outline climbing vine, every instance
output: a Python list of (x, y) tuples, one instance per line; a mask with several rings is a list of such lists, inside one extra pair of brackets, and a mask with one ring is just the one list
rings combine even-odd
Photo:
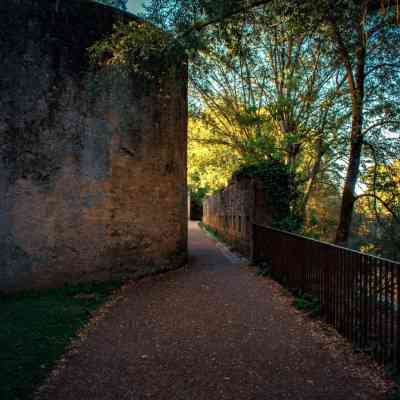
[(97, 66), (105, 66), (110, 65), (127, 67), (128, 71), (149, 80), (161, 77), (171, 73), (172, 66), (176, 64), (177, 60), (182, 58), (184, 51), (177, 41), (170, 35), (160, 30), (154, 26), (148, 23), (140, 21), (130, 21), (127, 23), (119, 23), (114, 26), (113, 34), (93, 44), (88, 50), (91, 64)]
[(143, 21), (131, 20), (127, 22), (120, 22), (114, 25), (113, 30), (111, 34), (96, 42), (88, 49), (89, 67), (85, 77), (85, 85), (91, 107), (97, 110), (100, 98), (102, 99), (100, 106), (107, 106), (108, 110), (112, 109), (118, 116), (119, 128), (122, 133), (134, 130), (135, 125), (140, 122), (140, 115), (133, 113), (129, 106), (131, 97), (138, 93), (142, 95), (158, 94), (165, 99), (169, 98), (168, 88), (164, 88), (167, 82), (187, 83), (184, 79), (178, 79), (182, 62), (182, 51), (178, 44), (174, 41), (172, 36)]
[(296, 215), (293, 204), (297, 194), (293, 192), (292, 186), (290, 184), (290, 175), (288, 166), (281, 162), (276, 160), (264, 160), (255, 163), (244, 165), (238, 170), (236, 174), (254, 178), (258, 178), (262, 181), (267, 205), (273, 210), (272, 223), (273, 227), (294, 232), (299, 232), (302, 228), (302, 219)]

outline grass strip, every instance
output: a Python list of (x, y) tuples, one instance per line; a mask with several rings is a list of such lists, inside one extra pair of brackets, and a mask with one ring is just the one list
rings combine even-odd
[(66, 347), (79, 330), (86, 324), (95, 310), (106, 301), (113, 291), (122, 285), (119, 281), (105, 283), (86, 283), (74, 285), (67, 285), (62, 288), (36, 291), (28, 291), (16, 294), (0, 296), (0, 400), (26, 400), (32, 398), (36, 387), (42, 383), (48, 373), (65, 351)]
[(199, 224), (198, 222), (200, 228), (201, 228), (205, 231), (213, 238), (216, 240), (221, 241), (221, 239), (218, 234), (217, 230), (214, 229), (200, 221)]

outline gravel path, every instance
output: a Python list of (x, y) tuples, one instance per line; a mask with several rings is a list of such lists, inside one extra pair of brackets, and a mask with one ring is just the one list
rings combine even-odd
[(212, 240), (192, 222), (190, 228), (190, 267), (127, 285), (105, 314), (89, 327), (87, 337), (73, 349), (59, 369), (54, 372), (47, 387), (41, 393), (41, 399), (62, 400), (108, 399), (205, 400), (247, 400), (322, 399), (326, 400), (383, 399), (383, 380), (357, 355), (352, 354), (337, 335), (324, 332), (321, 324), (310, 320), (291, 306), (290, 301), (277, 284), (269, 279), (255, 276), (254, 269), (234, 263), (225, 256)]

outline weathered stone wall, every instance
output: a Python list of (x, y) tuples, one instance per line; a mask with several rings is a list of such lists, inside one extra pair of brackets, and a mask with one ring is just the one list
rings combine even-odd
[(271, 225), (273, 212), (267, 204), (262, 182), (260, 180), (241, 175), (234, 175), (227, 187), (206, 199), (203, 203), (203, 222), (218, 232), (219, 236), (225, 241), (246, 256), (250, 256), (251, 250), (252, 223), (257, 223), (265, 225)]
[(0, 290), (57, 285), (67, 281), (103, 279), (142, 274), (156, 269), (177, 267), (185, 263), (187, 250), (186, 132), (187, 120), (187, 85), (186, 66), (178, 64), (168, 79), (145, 82), (140, 77), (129, 74), (124, 78), (113, 69), (102, 71), (104, 85), (96, 85), (88, 73), (87, 49), (93, 42), (110, 33), (115, 22), (132, 17), (101, 5), (72, 0), (56, 2), (52, 0), (8, 0), (0, 2), (0, 220)]

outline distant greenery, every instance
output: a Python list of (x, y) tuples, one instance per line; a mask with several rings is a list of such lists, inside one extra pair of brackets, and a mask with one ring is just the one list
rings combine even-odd
[(217, 141), (212, 133), (202, 121), (191, 118), (189, 119), (188, 134), (188, 184), (192, 192), (203, 192), (207, 195), (211, 194), (225, 186), (235, 170), (241, 165), (240, 156), (231, 148)]
[(32, 399), (35, 390), (43, 381), (51, 369), (64, 352), (66, 347), (79, 329), (85, 325), (95, 310), (108, 299), (113, 290), (120, 287), (120, 282), (110, 282), (108, 283), (87, 283), (75, 285), (69, 285), (59, 289), (53, 289), (42, 291), (32, 291), (10, 295), (4, 295), (0, 297), (0, 349), (0, 400)]

